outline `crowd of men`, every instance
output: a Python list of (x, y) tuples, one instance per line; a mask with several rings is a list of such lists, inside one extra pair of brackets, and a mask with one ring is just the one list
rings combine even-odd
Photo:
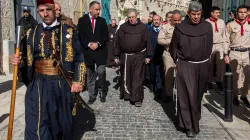
[[(24, 16), (18, 24), (26, 26), (26, 37), (23, 41), (25, 45), (21, 57), (12, 54), (11, 60), (14, 65), (20, 65), (23, 80), (27, 86), (27, 91), (25, 97), (25, 139), (63, 139), (68, 140), (72, 139), (73, 129), (72, 113), (76, 106), (74, 95), (82, 91), (85, 85), (89, 94), (88, 104), (93, 104), (99, 94), (100, 102), (106, 102), (107, 94), (103, 84), (106, 80), (106, 67), (120, 67), (120, 99), (128, 101), (136, 107), (141, 107), (144, 99), (144, 88), (145, 78), (150, 84), (150, 90), (161, 99), (167, 102), (172, 102), (174, 79), (175, 74), (178, 94), (179, 126), (184, 129), (187, 137), (194, 137), (200, 132), (199, 123), (201, 116), (201, 100), (207, 88), (212, 89), (214, 81), (219, 89), (223, 90), (222, 80), (226, 65), (229, 65), (234, 76), (233, 91), (233, 104), (240, 105), (238, 94), (240, 98), (246, 105), (250, 105), (246, 97), (250, 82), (249, 58), (250, 46), (250, 29), (249, 6), (243, 5), (238, 7), (236, 13), (230, 13), (232, 18), (226, 24), (220, 17), (220, 7), (212, 6), (211, 17), (207, 19), (202, 19), (202, 4), (196, 1), (190, 3), (186, 16), (184, 18), (180, 11), (176, 10), (167, 13), (165, 22), (156, 12), (150, 12), (148, 23), (139, 19), (136, 9), (128, 9), (127, 18), (117, 26), (115, 18), (111, 20), (111, 24), (107, 26), (105, 19), (99, 16), (101, 8), (100, 2), (92, 1), (89, 6), (89, 12), (79, 19), (77, 27), (74, 25), (71, 19), (62, 14), (60, 4), (50, 0), (37, 0), (38, 13), (44, 22), (38, 24), (30, 14), (30, 8), (24, 7)], [(28, 25), (26, 21), (31, 21)], [(72, 82), (69, 86), (68, 81)]]

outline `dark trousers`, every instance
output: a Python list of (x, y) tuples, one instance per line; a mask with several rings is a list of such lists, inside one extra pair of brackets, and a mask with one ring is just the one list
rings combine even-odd
[(151, 82), (153, 85), (154, 90), (157, 91), (162, 89), (162, 84), (163, 86), (162, 79), (163, 75), (162, 74), (162, 65), (158, 64), (154, 64), (152, 61), (148, 66), (150, 71), (150, 76)]
[[(104, 65), (100, 65), (95, 68), (95, 65), (90, 65), (92, 66), (87, 66), (87, 88), (89, 95), (89, 97), (95, 98), (97, 96), (96, 89), (98, 89), (98, 92), (103, 92), (104, 83), (106, 79), (106, 74), (105, 69), (106, 71), (106, 66)], [(97, 79), (98, 76), (98, 81)], [(96, 85), (97, 82), (97, 87)]]
[(72, 111), (74, 104), (74, 98), (70, 88), (67, 83), (62, 76), (48, 76), (40, 74), (35, 74), (34, 78), (28, 86), (25, 96), (25, 124), (26, 122), (25, 131), (25, 140), (36, 140), (40, 139), (41, 140), (72, 140), (74, 131), (73, 128), (73, 124)]

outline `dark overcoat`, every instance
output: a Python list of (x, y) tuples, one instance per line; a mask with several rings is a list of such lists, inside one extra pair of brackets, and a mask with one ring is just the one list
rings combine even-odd
[[(107, 55), (107, 49), (106, 44), (109, 38), (109, 34), (107, 25), (105, 19), (101, 17), (96, 18), (95, 27), (95, 28), (94, 32), (93, 32), (90, 18), (88, 14), (86, 15), (85, 15), (79, 19), (77, 29), (78, 27), (78, 32), (80, 39), (80, 41), (84, 49), (83, 50), (85, 58), (86, 65), (95, 65), (93, 64), (100, 65), (106, 65)], [(91, 42), (97, 42), (100, 44), (99, 45), (98, 49), (94, 51), (89, 48), (88, 45)]]

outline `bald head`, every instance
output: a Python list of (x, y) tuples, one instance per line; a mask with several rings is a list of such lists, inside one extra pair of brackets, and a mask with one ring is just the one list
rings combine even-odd
[(171, 25), (174, 26), (175, 26), (181, 22), (181, 12), (177, 10), (174, 10), (173, 13), (171, 21)]
[(55, 6), (56, 16), (57, 18), (61, 16), (61, 7), (59, 3), (57, 2), (55, 2)]

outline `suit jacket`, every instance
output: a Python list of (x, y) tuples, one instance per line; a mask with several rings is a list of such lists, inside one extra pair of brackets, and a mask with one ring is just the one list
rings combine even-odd
[[(106, 65), (107, 55), (107, 49), (106, 44), (109, 38), (109, 34), (107, 25), (105, 19), (101, 17), (96, 18), (95, 27), (94, 33), (93, 34), (92, 26), (90, 18), (88, 14), (87, 14), (80, 18), (79, 17), (78, 26), (78, 32), (80, 39), (80, 41), (84, 49), (83, 48), (85, 59), (86, 65), (95, 65), (93, 64), (100, 65)], [(89, 48), (88, 45), (91, 42), (97, 42), (99, 43), (99, 47), (94, 51)]]

